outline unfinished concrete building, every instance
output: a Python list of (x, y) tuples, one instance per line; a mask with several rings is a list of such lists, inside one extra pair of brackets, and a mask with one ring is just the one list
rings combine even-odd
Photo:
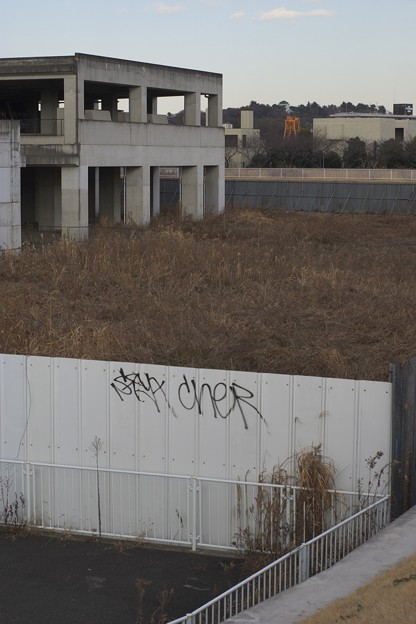
[[(14, 158), (14, 166), (21, 167), (21, 223), (58, 231), (77, 239), (86, 237), (89, 223), (101, 218), (138, 224), (146, 224), (160, 212), (160, 167), (179, 167), (181, 175), (181, 214), (200, 218), (207, 212), (217, 213), (224, 208), (224, 131), (222, 127), (222, 76), (217, 74), (76, 53), (72, 56), (0, 59), (0, 120), (19, 121), (21, 162)], [(169, 96), (183, 96), (184, 125), (169, 125), (167, 116), (158, 114), (158, 102)], [(208, 109), (208, 124), (201, 126), (201, 110)], [(8, 225), (16, 226), (16, 219), (10, 219)], [(14, 129), (14, 144), (18, 140)]]

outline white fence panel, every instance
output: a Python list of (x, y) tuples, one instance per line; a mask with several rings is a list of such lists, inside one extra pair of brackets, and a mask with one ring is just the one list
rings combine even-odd
[[(102, 442), (98, 458), (100, 468), (190, 475), (221, 479), (257, 480), (260, 474), (313, 444), (322, 444), (324, 454), (333, 459), (338, 474), (337, 489), (354, 490), (359, 480), (364, 487), (369, 474), (366, 459), (381, 451), (384, 464), (390, 461), (391, 384), (387, 383), (160, 366), (155, 365), (2, 355), (0, 371), (0, 459), (20, 459), (35, 462), (94, 467), (96, 459), (91, 445), (96, 437)], [(89, 484), (79, 494), (79, 505), (90, 496)], [(138, 490), (134, 505), (141, 506), (142, 490)], [(227, 495), (224, 490), (220, 495), (227, 505)]]
[(1, 456), (10, 459), (24, 459), (27, 453), (26, 442), (26, 426), (30, 411), (30, 395), (28, 407), (26, 403), (28, 387), (27, 381), (26, 356), (4, 355), (1, 357), (0, 380), (0, 427), (1, 445), (0, 450)]

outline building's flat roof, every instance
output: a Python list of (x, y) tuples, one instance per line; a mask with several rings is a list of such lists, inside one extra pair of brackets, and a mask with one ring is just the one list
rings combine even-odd
[(367, 118), (388, 119), (416, 119), (416, 116), (408, 115), (396, 115), (387, 113), (387, 114), (360, 113), (359, 113), (336, 113), (330, 115), (330, 118), (343, 118), (347, 119), (354, 118)]
[(46, 73), (57, 71), (74, 73), (78, 62), (90, 60), (96, 62), (106, 64), (110, 63), (120, 65), (141, 68), (146, 67), (153, 69), (169, 70), (192, 74), (196, 73), (217, 78), (222, 78), (222, 74), (195, 69), (183, 68), (124, 59), (81, 53), (78, 52), (71, 56), (46, 56), (24, 57), (0, 58), (0, 74), (14, 74), (41, 71)]

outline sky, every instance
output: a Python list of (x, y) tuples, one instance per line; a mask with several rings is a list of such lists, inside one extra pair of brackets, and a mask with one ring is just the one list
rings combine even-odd
[[(294, 105), (315, 101), (321, 105), (338, 104), (344, 101), (383, 105), (391, 111), (394, 102), (416, 103), (416, 84), (413, 65), (413, 43), (416, 20), (416, 0), (116, 0), (63, 0), (59, 2), (48, 0), (22, 0), (2, 4), (0, 23), (0, 57), (71, 55), (78, 52), (202, 70), (223, 74), (223, 108), (247, 106), (253, 100), (260, 103), (273, 104), (285, 100)], [(178, 104), (167, 101), (164, 106), (173, 113)]]

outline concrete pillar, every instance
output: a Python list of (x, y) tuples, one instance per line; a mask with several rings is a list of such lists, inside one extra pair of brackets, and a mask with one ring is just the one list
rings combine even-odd
[(74, 167), (61, 167), (61, 183), (62, 191), (61, 195), (62, 201), (62, 235), (75, 240), (82, 240), (88, 236), (88, 166)]
[(120, 167), (101, 167), (99, 170), (99, 214), (97, 215), (101, 219), (106, 219), (112, 222), (119, 222), (121, 218), (120, 178)]
[(50, 230), (59, 229), (61, 225), (61, 176), (59, 168), (44, 167), (36, 168), (36, 220), (40, 229), (45, 229)]
[(129, 90), (129, 102), (130, 122), (136, 122), (147, 123), (147, 89), (144, 87), (134, 87)]
[(208, 121), (207, 125), (211, 127), (218, 127), (222, 126), (222, 98), (217, 95), (209, 95), (208, 100)]
[(182, 199), (181, 212), (181, 216), (191, 216), (198, 219), (203, 217), (203, 167), (199, 165), (195, 166), (182, 167), (181, 192), (181, 201)]
[(64, 78), (64, 143), (72, 144), (77, 142), (77, 80), (75, 75), (71, 75)]
[(21, 250), (21, 196), (20, 171), (21, 167), (20, 146), (20, 125), (19, 121), (0, 120), (0, 250)]
[(151, 98), (150, 107), (150, 111), (148, 108), (148, 113), (155, 115), (157, 114), (157, 109), (158, 99), (157, 97), (153, 97)]
[(94, 167), (94, 214), (95, 220), (98, 220), (100, 215), (100, 167)]
[(160, 167), (151, 167), (151, 217), (154, 218), (160, 216)]
[(147, 225), (150, 221), (150, 166), (142, 167), (127, 167), (126, 172), (126, 219), (127, 223), (132, 223), (138, 225)]
[(107, 95), (102, 97), (102, 110), (106, 110), (110, 111), (112, 121), (117, 121), (118, 99), (115, 95)]
[(205, 199), (204, 214), (217, 214), (223, 211), (225, 206), (225, 189), (224, 172), (223, 167), (215, 166), (207, 166), (205, 169)]
[(57, 90), (53, 89), (49, 89), (47, 90), (42, 90), (41, 95), (41, 126), (40, 130), (41, 134), (53, 135), (57, 135), (57, 112), (59, 104), (59, 95)]
[(197, 126), (201, 126), (201, 109), (200, 105), (201, 95), (199, 92), (193, 92), (185, 95), (184, 101), (185, 113), (185, 125)]

